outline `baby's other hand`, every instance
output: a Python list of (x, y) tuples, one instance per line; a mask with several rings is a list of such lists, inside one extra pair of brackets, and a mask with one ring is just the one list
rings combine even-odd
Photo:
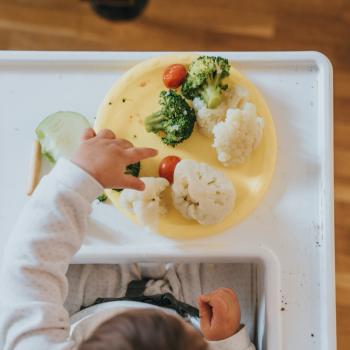
[(201, 330), (205, 338), (210, 341), (216, 341), (228, 338), (238, 332), (240, 328), (240, 320), (241, 318), (239, 301), (235, 293), (230, 288), (219, 288), (210, 293), (205, 295), (201, 295), (198, 299), (200, 318), (200, 322)]
[(104, 188), (130, 188), (140, 190), (144, 190), (144, 183), (136, 177), (124, 174), (126, 166), (157, 155), (157, 150), (150, 148), (135, 148), (132, 143), (126, 140), (117, 138), (111, 130), (103, 129), (96, 135), (93, 129), (89, 128), (85, 132), (82, 143), (75, 154), (72, 158), (72, 162), (74, 163), (94, 177)]

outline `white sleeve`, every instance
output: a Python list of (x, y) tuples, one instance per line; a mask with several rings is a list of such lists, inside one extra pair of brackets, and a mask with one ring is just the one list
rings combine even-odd
[(238, 333), (237, 333), (230, 337), (223, 340), (217, 341), (208, 341), (209, 345), (210, 350), (255, 350), (255, 348), (254, 344), (250, 341), (248, 333), (245, 326), (243, 326)]
[(45, 349), (55, 350), (72, 349), (76, 346), (68, 340), (69, 332), (69, 315), (62, 305), (67, 295), (68, 286), (65, 274), (72, 257), (81, 246), (84, 236), (87, 217), (91, 210), (91, 201), (104, 190), (97, 181), (77, 166), (65, 159), (61, 159), (48, 176), (44, 177), (33, 195), (24, 208), (13, 232), (8, 241), (2, 261), (0, 275), (0, 349), (7, 350), (34, 349), (38, 350)]

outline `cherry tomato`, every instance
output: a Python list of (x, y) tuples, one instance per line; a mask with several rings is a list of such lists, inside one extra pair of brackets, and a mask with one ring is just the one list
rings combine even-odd
[(186, 77), (187, 73), (186, 67), (181, 64), (173, 64), (165, 69), (163, 77), (163, 81), (166, 87), (169, 88), (177, 88), (182, 84)]
[(159, 176), (164, 178), (168, 180), (171, 183), (173, 183), (174, 172), (177, 164), (182, 159), (176, 156), (167, 156), (160, 162), (159, 169)]

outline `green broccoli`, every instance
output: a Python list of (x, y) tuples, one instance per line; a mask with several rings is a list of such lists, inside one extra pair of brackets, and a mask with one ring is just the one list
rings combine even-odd
[(159, 101), (161, 107), (160, 111), (156, 112), (145, 118), (144, 124), (147, 132), (160, 133), (161, 135), (162, 142), (173, 147), (190, 137), (192, 133), (196, 119), (194, 111), (183, 97), (172, 90), (161, 91)]
[(103, 202), (107, 200), (108, 197), (107, 197), (105, 193), (103, 193), (96, 198), (99, 202)]
[(187, 77), (182, 86), (182, 94), (188, 99), (192, 100), (196, 97), (200, 97), (206, 104), (208, 108), (214, 108), (218, 106), (222, 99), (222, 91), (227, 89), (227, 85), (222, 83), (223, 79), (229, 75), (230, 65), (227, 59), (221, 57), (209, 56), (201, 56), (194, 60), (189, 67)]
[(131, 175), (137, 177), (139, 176), (140, 171), (141, 167), (141, 163), (140, 162), (136, 162), (138, 163), (130, 164), (126, 167), (125, 174), (127, 175)]
[[(131, 175), (137, 177), (139, 176), (140, 171), (141, 167), (141, 163), (140, 162), (136, 162), (138, 163), (130, 164), (126, 167), (125, 174), (127, 175)], [(113, 189), (115, 191), (120, 192), (124, 189)]]

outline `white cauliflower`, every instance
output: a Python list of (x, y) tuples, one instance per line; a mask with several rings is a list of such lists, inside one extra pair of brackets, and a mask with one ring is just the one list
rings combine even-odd
[(236, 85), (233, 90), (233, 91), (230, 95), (227, 100), (227, 107), (230, 108), (240, 108), (247, 102), (249, 102), (249, 93), (247, 89), (238, 85)]
[(199, 163), (193, 160), (182, 160), (177, 164), (174, 174), (174, 182), (172, 186), (172, 195), (174, 207), (185, 217), (189, 219), (193, 219), (203, 225), (214, 224), (219, 223), (230, 213), (234, 206), (236, 194), (234, 186), (224, 173), (204, 163)]
[(205, 103), (201, 98), (197, 97), (193, 99), (193, 107), (195, 111), (197, 123), (199, 127), (199, 131), (205, 136), (212, 137), (212, 132), (215, 125), (221, 121), (224, 121), (226, 114), (227, 108), (238, 108), (244, 103), (248, 101), (248, 92), (246, 89), (239, 86), (237, 86), (231, 91), (226, 91), (224, 94), (224, 98), (220, 104), (215, 108), (212, 109), (207, 107)]
[(145, 183), (145, 187), (144, 191), (140, 191), (129, 189), (124, 189), (121, 193), (119, 201), (121, 206), (137, 216), (139, 221), (147, 227), (151, 229), (157, 229), (159, 217), (159, 215), (166, 213), (166, 208), (162, 205), (161, 198), (162, 192), (169, 186), (169, 182), (166, 179), (158, 177), (141, 177), (140, 179)]
[(213, 147), (216, 148), (218, 160), (226, 166), (240, 164), (246, 161), (252, 152), (259, 144), (262, 138), (264, 123), (264, 119), (258, 116), (255, 105), (251, 103), (245, 103), (242, 109), (228, 109), (226, 115), (225, 121), (219, 122), (213, 129), (214, 138)]
[(212, 137), (212, 131), (215, 125), (219, 122), (225, 119), (225, 116), (227, 108), (226, 102), (224, 99), (215, 109), (209, 109), (201, 98), (197, 97), (193, 99), (193, 107), (195, 111), (197, 124), (199, 126), (199, 130), (203, 135), (208, 137)]

